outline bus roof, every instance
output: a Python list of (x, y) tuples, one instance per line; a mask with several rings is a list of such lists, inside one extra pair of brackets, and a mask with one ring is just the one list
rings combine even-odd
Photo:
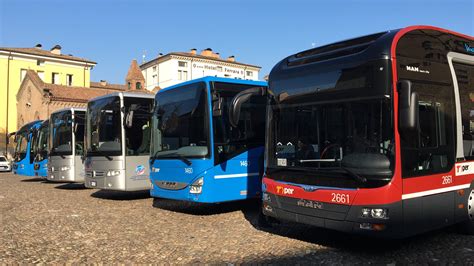
[(207, 76), (201, 78), (195, 79), (181, 83), (168, 87), (165, 88), (160, 90), (157, 94), (161, 93), (161, 92), (176, 88), (195, 83), (200, 82), (218, 82), (229, 83), (246, 85), (263, 86), (267, 86), (267, 82), (263, 81), (246, 80), (227, 78), (215, 77), (211, 76)]
[(86, 110), (85, 108), (73, 107), (67, 107), (69, 108), (65, 108), (59, 109), (51, 113), (52, 114), (54, 114), (67, 111), (72, 111), (70, 112), (77, 111), (81, 111), (85, 112)]
[(28, 131), (33, 128), (35, 127), (39, 127), (39, 126), (42, 122), (42, 120), (36, 120), (31, 122), (30, 122), (21, 127), (16, 133), (17, 134), (24, 131)]
[(414, 26), (372, 34), (337, 42), (307, 50), (288, 56), (275, 65), (270, 74), (270, 80), (279, 77), (278, 73), (296, 69), (301, 72), (301, 68), (324, 68), (329, 65), (338, 64), (342, 64), (345, 62), (361, 62), (379, 59), (389, 59), (394, 56), (394, 49), (397, 45), (400, 38), (410, 32), (418, 30), (430, 30), (437, 31), (453, 35), (459, 37), (472, 40), (473, 37), (444, 29), (431, 26), (421, 26)]
[(139, 91), (129, 91), (127, 92), (116, 92), (104, 95), (90, 99), (89, 102), (90, 102), (111, 97), (120, 97), (121, 94), (123, 97), (127, 97), (144, 98), (154, 99), (155, 95), (154, 93), (142, 91), (138, 92)]

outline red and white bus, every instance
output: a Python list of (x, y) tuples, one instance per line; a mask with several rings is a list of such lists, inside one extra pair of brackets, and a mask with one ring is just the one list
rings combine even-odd
[(285, 58), (274, 67), (269, 77), (269, 101), (267, 123), (266, 174), (263, 180), (263, 213), (267, 217), (298, 222), (341, 231), (367, 234), (386, 237), (404, 237), (458, 223), (465, 233), (474, 234), (474, 37), (430, 26), (414, 26), (401, 29), (374, 34), (331, 44), (298, 53)]

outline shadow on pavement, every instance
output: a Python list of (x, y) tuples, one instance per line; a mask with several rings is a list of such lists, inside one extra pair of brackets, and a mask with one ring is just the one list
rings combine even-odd
[(153, 207), (171, 211), (176, 212), (193, 215), (211, 215), (222, 214), (236, 211), (240, 211), (245, 212), (251, 209), (258, 208), (258, 201), (256, 200), (234, 201), (230, 202), (218, 203), (211, 204), (207, 203), (200, 203), (184, 201), (173, 200), (160, 198), (154, 198), (153, 203)]
[[(456, 233), (456, 229), (454, 226), (429, 232), (404, 239), (382, 239), (346, 233), (290, 222), (282, 222), (272, 223), (264, 227), (259, 224), (260, 214), (260, 207), (243, 210), (244, 217), (252, 226), (258, 230), (273, 234), (323, 246), (334, 249), (339, 252), (344, 252), (366, 254), (376, 256), (383, 255), (389, 252), (394, 252), (408, 246), (425, 246), (435, 240), (448, 234)], [(264, 264), (287, 264), (295, 261), (295, 257), (283, 257), (281, 258), (271, 258), (259, 261), (248, 261), (249, 263)], [(298, 254), (298, 258), (307, 256), (310, 257), (315, 255), (307, 254)]]
[(37, 182), (44, 181), (44, 179), (39, 177), (34, 177), (30, 178), (21, 180), (21, 182)]
[(101, 199), (110, 200), (122, 201), (123, 200), (138, 200), (143, 199), (150, 198), (149, 190), (139, 191), (117, 191), (103, 190), (99, 190), (91, 194), (92, 197)]
[[(87, 189), (83, 183), (66, 183), (55, 187), (56, 189), (71, 190), (82, 190)], [(54, 183), (52, 182), (46, 182), (49, 183)]]
[[(324, 264), (383, 264), (387, 265), (394, 264), (414, 264), (414, 261), (423, 261), (426, 263), (435, 263), (439, 260), (444, 260), (443, 255), (453, 255), (443, 253), (443, 248), (436, 250), (440, 244), (435, 244), (449, 241), (452, 237), (455, 231), (452, 227), (427, 233), (401, 240), (392, 240), (378, 239), (365, 237), (342, 233), (330, 230), (294, 225), (301, 228), (288, 228), (288, 224), (278, 229), (265, 230), (265, 231), (287, 237), (323, 246), (323, 249), (312, 249), (304, 250), (285, 256), (269, 256), (268, 258), (248, 259), (243, 261), (244, 264), (280, 264), (284, 265), (291, 264), (315, 264), (319, 265)], [(464, 258), (456, 257), (453, 259), (448, 259), (450, 263), (456, 264), (467, 261)]]

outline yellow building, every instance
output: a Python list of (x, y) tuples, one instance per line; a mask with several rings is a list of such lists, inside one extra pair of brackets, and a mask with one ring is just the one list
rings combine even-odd
[(33, 48), (10, 48), (0, 47), (0, 151), (4, 146), (7, 133), (16, 131), (19, 123), (17, 115), (17, 95), (21, 84), (28, 70), (32, 70), (36, 72), (43, 82), (57, 85), (80, 87), (90, 87), (90, 71), (96, 64), (96, 62), (70, 55), (61, 54), (61, 46), (57, 45), (49, 50), (44, 50), (40, 44)]

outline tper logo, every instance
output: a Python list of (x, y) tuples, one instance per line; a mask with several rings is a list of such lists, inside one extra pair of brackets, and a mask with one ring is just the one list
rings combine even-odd
[(294, 191), (295, 190), (291, 188), (287, 188), (280, 186), (275, 187), (277, 188), (277, 194), (292, 195)]
[(456, 164), (455, 168), (456, 176), (472, 174), (474, 174), (474, 163), (472, 162), (468, 162), (470, 163), (464, 163)]

